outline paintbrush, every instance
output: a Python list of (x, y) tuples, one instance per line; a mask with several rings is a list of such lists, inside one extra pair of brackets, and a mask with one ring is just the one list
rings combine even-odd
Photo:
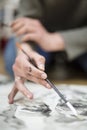
[[(58, 97), (59, 95), (61, 99), (62, 99), (72, 112), (74, 116), (76, 116), (78, 119), (83, 120), (84, 118), (82, 116), (78, 115), (77, 111), (76, 110), (71, 103), (67, 100), (66, 99), (58, 89), (59, 88), (56, 88), (54, 84), (52, 82), (51, 83), (49, 79), (46, 79), (46, 80), (48, 83), (54, 90), (58, 95)], [(17, 48), (18, 48), (28, 57), (30, 62), (36, 67), (38, 66), (34, 65), (27, 53), (24, 51), (19, 43), (16, 43)], [(1, 23), (1, 25), (8, 27), (12, 27), (11, 26), (5, 23)]]
[[(57, 89), (53, 83), (48, 80), (50, 79), (46, 79), (46, 80), (48, 83), (55, 91), (58, 95), (58, 97), (59, 95), (61, 99), (62, 99), (72, 112), (74, 116), (78, 117), (78, 114), (76, 110), (71, 103), (67, 100), (66, 99), (58, 89), (58, 87)], [(36, 67), (32, 62), (28, 54), (24, 51), (19, 43), (16, 43), (17, 48), (21, 50), (28, 58), (31, 63)]]

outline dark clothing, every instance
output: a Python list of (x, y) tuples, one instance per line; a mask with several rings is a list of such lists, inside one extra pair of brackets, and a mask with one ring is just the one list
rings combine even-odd
[(41, 20), (41, 21), (48, 31), (53, 32), (58, 31), (63, 37), (66, 45), (66, 49), (68, 53), (70, 58), (73, 58), (79, 55), (87, 50), (87, 15), (87, 0), (21, 0), (20, 13), (23, 16), (29, 16), (27, 17), (37, 18)]

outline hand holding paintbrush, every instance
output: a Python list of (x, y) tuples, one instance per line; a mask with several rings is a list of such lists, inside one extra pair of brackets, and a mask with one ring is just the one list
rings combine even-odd
[[(79, 115), (78, 114), (77, 112), (70, 102), (65, 99), (65, 98), (58, 89), (58, 88), (55, 87), (53, 83), (52, 83), (46, 78), (42, 81), (44, 81), (50, 85), (55, 91), (58, 95), (58, 96), (62, 97), (61, 98), (69, 108), (75, 116), (76, 117), (80, 120), (84, 120), (84, 117), (83, 117)], [(32, 93), (28, 90), (26, 88), (26, 92), (23, 85), (23, 81), (22, 83), (20, 78), (21, 78), (20, 76), (17, 82), (17, 84), (15, 84), (15, 85), (13, 88), (9, 96), (9, 98), (14, 98), (14, 97), (18, 90), (22, 92), (23, 94), (29, 98), (33, 97), (32, 96)], [(29, 56), (23, 48), (22, 50), (22, 46), (21, 48), (20, 44), (17, 43), (17, 46), (24, 54), (25, 55), (27, 56), (28, 60), (31, 64), (33, 64), (33, 66), (36, 66), (32, 63), (32, 61), (31, 57), (29, 57)], [(19, 87), (18, 89), (16, 85), (19, 85), (17, 86)], [(32, 77), (31, 80), (32, 82)], [(28, 97), (27, 95), (28, 93)]]
[[(44, 57), (43, 57), (32, 50), (31, 47), (28, 46), (30, 45), (24, 44), (24, 47), (22, 43), (23, 49), (22, 48), (19, 43), (18, 45), (17, 43), (18, 48), (21, 50), (22, 50), (23, 53), (21, 53), (18, 55), (14, 64), (13, 67), (14, 72), (16, 81), (21, 78), (18, 77), (20, 76), (26, 79), (40, 84), (48, 88), (51, 88), (49, 84), (44, 80), (47, 76), (45, 72), (44, 71), (45, 66), (43, 65), (45, 65), (45, 61)], [(33, 97), (32, 96), (28, 96), (32, 94), (24, 87), (23, 87), (22, 83), (18, 83), (17, 81), (16, 86), (17, 90), (21, 91), (19, 90), (21, 90), (22, 93), (29, 98)], [(34, 66), (28, 61), (30, 60), (29, 57), (25, 57), (27, 56), (25, 55), (29, 53), (29, 51), (31, 51), (30, 56), (35, 66)], [(13, 97), (11, 99), (16, 95), (16, 93), (14, 93), (18, 91), (13, 91), (15, 90), (13, 88), (12, 93), (13, 96), (9, 96), (9, 97)], [(11, 27), (12, 26), (4, 23), (2, 23), (2, 25), (7, 27)], [(26, 51), (23, 50), (28, 50), (27, 53), (25, 54)], [(20, 85), (18, 84), (21, 84), (21, 87), (19, 87)], [(36, 65), (37, 67), (37, 68), (35, 67)]]
[[(75, 116), (79, 116), (78, 115), (75, 109), (70, 102), (68, 102), (60, 92), (54, 85), (55, 84), (53, 84), (46, 78), (46, 74), (44, 73), (39, 75), (39, 73), (36, 73), (37, 77), (31, 77), (31, 74), (32, 73), (28, 73), (28, 76), (30, 76), (29, 78), (31, 81), (35, 81), (36, 83), (37, 80), (37, 78), (40, 80), (41, 80), (41, 82), (37, 82), (38, 83), (40, 83), (45, 86), (49, 88), (50, 88), (50, 85), (61, 98), (66, 104), (70, 109)], [(31, 66), (30, 65), (28, 69), (30, 69), (27, 71), (32, 72), (33, 75), (35, 71), (34, 69), (37, 69), (38, 67), (36, 63), (34, 62), (33, 61), (31, 57), (27, 54), (25, 50), (21, 48), (20, 44), (17, 43), (17, 47), (26, 55)], [(22, 92), (23, 93), (25, 94), (23, 95), (25, 95), (29, 94), (27, 97), (31, 98), (30, 97), (29, 95), (31, 94), (29, 93), (28, 93), (23, 92), (23, 89)], [(15, 89), (18, 89), (14, 87), (11, 93), (15, 91)], [(19, 83), (20, 78), (20, 76), (18, 81)], [(33, 73), (32, 71), (33, 69), (34, 71)], [(22, 88), (23, 88), (22, 84), (21, 83)], [(26, 68), (25, 71), (27, 70)], [(20, 58), (19, 60), (21, 60)], [(40, 77), (40, 79), (38, 78)], [(27, 92), (27, 90), (25, 91)], [(36, 54), (35, 55), (36, 57)]]
[[(65, 103), (76, 117), (78, 117), (78, 113), (77, 112), (70, 102), (66, 100), (66, 99), (59, 90), (55, 87), (53, 83), (48, 80), (50, 79), (45, 78), (44, 80), (51, 86), (58, 95), (59, 97), (60, 95), (60, 97)], [(22, 49), (20, 44), (18, 43), (16, 44), (19, 49), (27, 56), (30, 63), (36, 67), (38, 67), (34, 64), (33, 64), (32, 60), (29, 56), (24, 50), (25, 49)]]
[[(24, 86), (24, 82), (21, 80), (27, 79), (25, 80), (29, 80), (42, 85), (48, 88), (52, 88), (50, 86), (44, 79), (48, 78), (47, 77), (46, 73), (44, 71), (45, 60), (44, 57), (43, 57), (31, 49), (31, 47), (25, 43), (23, 44), (22, 42), (22, 45), (18, 44), (17, 45), (19, 49), (19, 50), (23, 50), (18, 52), (18, 56), (16, 58), (15, 62), (13, 66), (13, 69), (15, 77), (16, 80), (15, 85), (12, 90), (10, 94), (9, 95), (9, 102), (12, 103), (13, 103), (14, 96), (15, 96), (17, 91), (19, 91), (28, 98), (29, 98), (29, 99), (33, 97), (32, 93)], [(37, 67), (35, 67), (35, 66), (31, 64), (29, 57), (31, 58), (33, 62)], [(27, 53), (28, 56), (27, 57), (25, 53)]]

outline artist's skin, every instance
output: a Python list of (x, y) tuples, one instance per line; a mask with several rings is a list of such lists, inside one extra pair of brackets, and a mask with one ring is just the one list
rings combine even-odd
[(52, 33), (48, 32), (45, 28), (41, 23), (39, 20), (28, 18), (20, 18), (16, 20), (11, 24), (12, 29), (16, 34), (17, 36), (24, 35), (22, 39), (23, 42), (30, 41), (32, 41), (39, 45), (42, 49), (49, 52), (61, 50), (64, 50), (64, 43), (63, 39), (61, 35), (57, 33)]
[(33, 50), (32, 49), (30, 46), (25, 43), (22, 43), (21, 45), (24, 51), (25, 50), (26, 52), (29, 56), (34, 62), (37, 67), (36, 67), (29, 62), (28, 58), (22, 51), (18, 51), (18, 56), (16, 58), (15, 62), (13, 66), (13, 70), (14, 72), (15, 78), (20, 77), (22, 78), (19, 80), (15, 80), (15, 83), (13, 88), (10, 94), (9, 95), (9, 103), (13, 103), (13, 99), (18, 91), (19, 91), (28, 98), (30, 99), (33, 98), (33, 95), (24, 85), (25, 78), (27, 80), (29, 80), (42, 85), (48, 88), (52, 88), (50, 86), (45, 80), (47, 78), (47, 74), (43, 71), (45, 71), (45, 58), (37, 53)]
[[(30, 46), (26, 44), (22, 44), (23, 49), (24, 49), (35, 62), (37, 66), (37, 68), (33, 66), (29, 63), (28, 59), (23, 52), (19, 52), (17, 57), (15, 61), (15, 64), (13, 65), (13, 69), (15, 77), (20, 76), (18, 77), (22, 77), (21, 80), (16, 81), (13, 88), (10, 94), (9, 95), (9, 103), (13, 103), (13, 100), (15, 96), (18, 91), (22, 92), (27, 98), (33, 98), (33, 94), (24, 86), (24, 83), (25, 79), (32, 81), (36, 83), (38, 83), (48, 88), (51, 88), (47, 82), (45, 80), (47, 77), (46, 73), (44, 72), (45, 70), (45, 58), (38, 54), (34, 51), (32, 50)], [(11, 25), (13, 32), (15, 32), (17, 36), (23, 35), (22, 42), (29, 41), (33, 41), (39, 45), (43, 50), (50, 52), (54, 51), (63, 50), (64, 48), (64, 43), (62, 37), (57, 33), (49, 33), (43, 26), (40, 22), (41, 21), (29, 18), (20, 18), (16, 20), (15, 20)], [(31, 67), (32, 71), (30, 73), (29, 71)]]

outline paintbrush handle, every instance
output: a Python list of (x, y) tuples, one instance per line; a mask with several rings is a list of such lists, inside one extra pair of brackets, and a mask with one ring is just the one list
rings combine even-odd
[(50, 85), (56, 92), (66, 104), (70, 109), (76, 117), (78, 117), (78, 113), (77, 112), (71, 103), (65, 99), (65, 98), (61, 93), (54, 85), (54, 84), (47, 79), (46, 80)]
[[(46, 80), (48, 83), (55, 91), (62, 99), (66, 104), (67, 102), (67, 101), (63, 95), (61, 93), (54, 85), (54, 84), (47, 79)], [(36, 67), (37, 67), (35, 64), (34, 65), (31, 59), (26, 52), (22, 49), (22, 52), (26, 55), (27, 55), (30, 62)]]
[[(48, 83), (55, 91), (61, 98), (66, 104), (68, 106), (75, 116), (78, 116), (78, 113), (77, 112), (70, 102), (69, 103), (66, 99), (61, 93), (54, 85), (55, 84), (51, 83), (48, 79), (45, 79)], [(23, 49), (19, 47), (26, 56), (28, 56), (28, 59), (32, 64), (33, 65), (36, 67), (37, 67), (32, 61), (30, 57), (28, 55)]]
[[(76, 117), (78, 117), (78, 113), (77, 112), (70, 102), (69, 103), (66, 99), (61, 93), (54, 85), (54, 84), (47, 79), (45, 79), (48, 83), (55, 91), (58, 95), (59, 96), (60, 96), (62, 100), (63, 100), (73, 113)], [(34, 64), (33, 63), (31, 59), (26, 52), (22, 49), (21, 49), (23, 53), (27, 56), (28, 56), (28, 59), (32, 64), (33, 65), (36, 67), (38, 67)]]
[(66, 104), (68, 102), (58, 89), (59, 88), (56, 88), (54, 84), (47, 79), (46, 80), (49, 84), (55, 91), (62, 99)]

